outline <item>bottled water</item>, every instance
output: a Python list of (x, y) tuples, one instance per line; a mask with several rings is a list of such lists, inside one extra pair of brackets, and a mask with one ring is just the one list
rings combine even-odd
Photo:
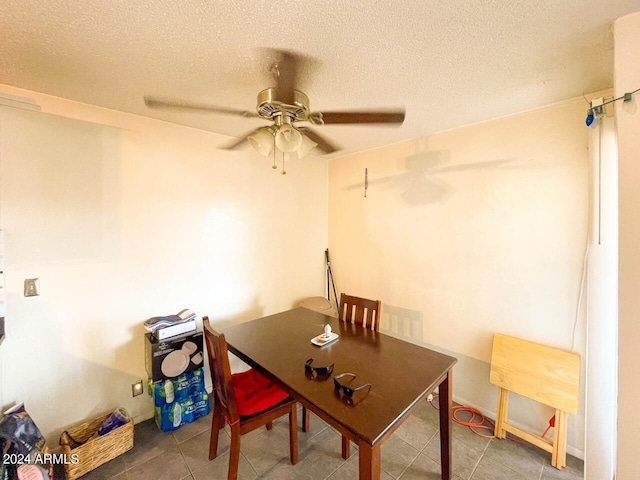
[(180, 426), (182, 419), (182, 410), (179, 403), (177, 402), (176, 402), (173, 409), (173, 426), (176, 427), (176, 428)]
[(174, 400), (174, 392), (173, 383), (171, 380), (167, 379), (164, 384), (165, 395), (166, 403), (168, 404), (173, 402)]

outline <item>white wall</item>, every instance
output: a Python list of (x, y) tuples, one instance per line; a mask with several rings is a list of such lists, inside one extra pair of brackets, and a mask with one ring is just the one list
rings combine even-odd
[(591, 168), (591, 228), (589, 242), (587, 286), (585, 297), (587, 307), (586, 412), (585, 459), (585, 479), (590, 480), (614, 479), (616, 460), (617, 385), (617, 355), (611, 353), (617, 350), (618, 258), (618, 159), (616, 141), (615, 119), (610, 105), (607, 115), (596, 121), (589, 131), (589, 148)]
[[(496, 408), (496, 389), (488, 381), (492, 334), (499, 332), (566, 349), (571, 349), (588, 229), (589, 198), (588, 131), (584, 124), (586, 105), (582, 99), (345, 157), (329, 162), (329, 244), (339, 290), (383, 301), (383, 326), (394, 333), (451, 353), (461, 360), (454, 369), (454, 395), (459, 401), (479, 407), (493, 415)], [(526, 399), (515, 399), (509, 413), (515, 422), (542, 434), (553, 412)], [(577, 415), (569, 417), (569, 452), (581, 456), (584, 442), (584, 401)], [(575, 350), (584, 355), (584, 304), (576, 327)], [(369, 171), (369, 190), (364, 199), (364, 169)]]
[[(639, 109), (640, 95), (636, 94), (633, 101), (627, 104), (619, 103), (616, 108), (616, 116), (618, 132), (619, 166), (619, 333), (618, 358), (619, 364), (618, 389), (618, 461), (617, 480), (634, 480), (640, 477), (640, 461), (638, 457), (638, 447), (640, 443), (640, 419), (637, 408), (640, 391), (640, 385), (638, 345), (640, 345), (640, 323), (638, 317), (640, 310), (640, 203), (640, 114)], [(615, 51), (614, 62), (614, 89), (616, 97), (640, 88), (640, 12), (616, 20), (614, 27)]]
[[(289, 164), (286, 177), (272, 170), (268, 160), (249, 150), (229, 153), (218, 148), (230, 139), (209, 133), (0, 85), (0, 92), (35, 98), (46, 113), (27, 112), (7, 107), (0, 109), (0, 225), (5, 234), (5, 268), (8, 294), (7, 338), (1, 347), (3, 403), (24, 400), (29, 412), (54, 445), (62, 427), (123, 405), (139, 420), (152, 417), (152, 402), (146, 394), (132, 399), (130, 383), (145, 378), (142, 322), (152, 316), (174, 313), (185, 307), (207, 316), (220, 326), (291, 308), (300, 298), (324, 294), (324, 250), (327, 245), (327, 161), (310, 157)], [(23, 279), (40, 277), (42, 295), (34, 298), (22, 297)]]

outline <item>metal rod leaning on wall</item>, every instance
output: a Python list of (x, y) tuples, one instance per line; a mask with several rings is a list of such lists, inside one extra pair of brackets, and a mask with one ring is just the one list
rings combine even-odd
[(327, 298), (331, 304), (330, 283), (332, 287), (336, 306), (336, 310), (339, 316), (339, 309), (336, 288), (329, 255), (329, 251), (328, 247), (325, 251), (325, 256), (327, 275)]

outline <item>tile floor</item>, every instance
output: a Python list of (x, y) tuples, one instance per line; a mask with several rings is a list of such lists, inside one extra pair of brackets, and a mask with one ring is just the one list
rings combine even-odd
[[(220, 435), (218, 457), (212, 461), (207, 460), (211, 419), (210, 415), (171, 433), (161, 433), (151, 420), (135, 426), (135, 445), (132, 450), (84, 476), (82, 480), (223, 480), (227, 478), (230, 438), (227, 431)], [(312, 415), (311, 431), (306, 433), (299, 432), (299, 460), (297, 466), (290, 465), (288, 454), (288, 426), (286, 416), (274, 423), (272, 431), (261, 428), (242, 437), (239, 480), (260, 479), (294, 479), (345, 480), (358, 479), (358, 451), (352, 444), (352, 457), (346, 462), (341, 457), (341, 436), (317, 417)], [(567, 457), (567, 467), (561, 471), (550, 466), (550, 455), (533, 446), (518, 444), (508, 440), (485, 439), (474, 434), (468, 428), (453, 424), (453, 479), (458, 480), (573, 480), (583, 479), (583, 462), (573, 457)], [(438, 412), (425, 401), (382, 446), (382, 479), (440, 479)], [(302, 424), (299, 410), (299, 426)]]

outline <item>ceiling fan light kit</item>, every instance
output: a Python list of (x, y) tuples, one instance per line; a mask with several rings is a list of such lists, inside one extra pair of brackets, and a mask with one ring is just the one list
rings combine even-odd
[(274, 155), (274, 169), (277, 151), (282, 152), (284, 174), (284, 157), (291, 158), (294, 152), (300, 159), (316, 148), (326, 154), (332, 153), (339, 148), (308, 127), (296, 127), (294, 122), (308, 122), (314, 125), (337, 124), (390, 124), (401, 125), (404, 121), (405, 115), (404, 108), (388, 111), (359, 111), (311, 112), (307, 95), (295, 88), (298, 82), (298, 74), (304, 57), (289, 51), (272, 50), (280, 60), (269, 69), (273, 73), (276, 86), (259, 91), (256, 108), (257, 114), (236, 109), (180, 100), (149, 96), (144, 97), (145, 104), (150, 108), (197, 112), (202, 111), (236, 115), (251, 118), (261, 118), (273, 122), (270, 126), (258, 128), (226, 147), (226, 149), (235, 149), (248, 142), (254, 149), (264, 156)]
[(316, 147), (317, 143), (313, 141), (290, 124), (285, 124), (281, 126), (274, 125), (260, 128), (247, 136), (248, 143), (259, 153), (264, 156), (268, 157), (277, 150), (283, 153), (296, 153), (299, 159), (310, 153), (312, 149)]
[(252, 133), (247, 136), (247, 140), (251, 146), (263, 156), (269, 156), (274, 149), (274, 137), (276, 130), (272, 125), (268, 127), (263, 127)]
[(309, 153), (319, 145), (310, 139), (306, 135), (302, 135), (302, 143), (297, 151), (299, 159), (301, 158)]
[(297, 151), (302, 144), (302, 134), (290, 125), (283, 125), (278, 130), (275, 136), (275, 144), (278, 149), (285, 153), (291, 153)]

